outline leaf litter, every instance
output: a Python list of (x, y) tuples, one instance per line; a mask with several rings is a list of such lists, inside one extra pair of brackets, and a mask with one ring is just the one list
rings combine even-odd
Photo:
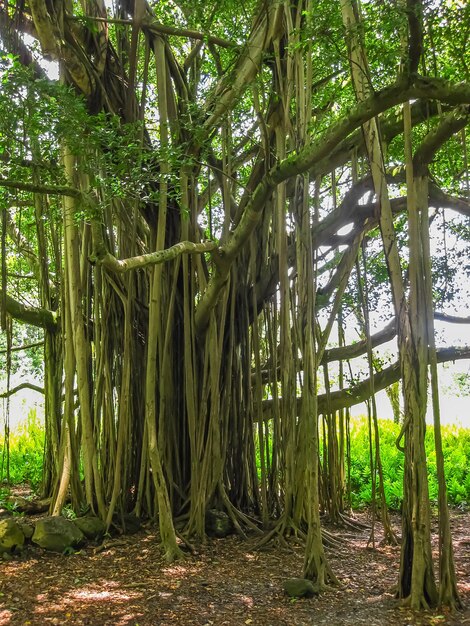
[[(283, 593), (283, 582), (286, 578), (302, 576), (303, 550), (297, 543), (284, 549), (270, 544), (257, 552), (255, 540), (244, 540), (235, 535), (222, 539), (211, 539), (193, 555), (170, 565), (164, 562), (155, 528), (148, 526), (135, 535), (124, 536), (110, 543), (101, 551), (91, 544), (72, 555), (53, 554), (31, 545), (8, 561), (0, 561), (0, 626), (20, 625), (158, 626), (172, 625), (181, 626), (239, 626), (252, 624), (258, 626), (450, 626), (470, 623), (470, 556), (469, 541), (470, 513), (451, 513), (456, 567), (464, 610), (453, 614), (444, 609), (417, 613), (401, 606), (394, 597), (401, 548), (380, 544), (380, 523), (376, 525), (378, 543), (375, 549), (367, 548), (369, 529), (328, 528), (341, 542), (341, 548), (327, 551), (331, 564), (342, 585), (317, 597), (297, 600), (289, 598)], [(365, 512), (356, 515), (361, 522), (367, 521)], [(400, 519), (395, 516), (394, 523), (398, 531)]]

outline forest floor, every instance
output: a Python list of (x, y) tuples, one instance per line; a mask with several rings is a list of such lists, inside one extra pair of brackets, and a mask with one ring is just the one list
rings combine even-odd
[[(38, 625), (56, 624), (102, 626), (206, 625), (301, 626), (305, 625), (352, 626), (424, 626), (470, 624), (470, 513), (454, 512), (451, 516), (460, 593), (465, 607), (463, 611), (452, 614), (445, 610), (416, 613), (402, 606), (394, 599), (393, 588), (397, 579), (399, 548), (379, 544), (375, 550), (367, 547), (370, 530), (327, 528), (344, 542), (339, 550), (327, 550), (330, 563), (343, 586), (309, 599), (290, 600), (282, 591), (285, 578), (302, 576), (303, 548), (294, 544), (288, 548), (272, 545), (262, 550), (255, 550), (255, 539), (243, 540), (236, 536), (210, 540), (196, 554), (172, 565), (164, 564), (155, 529), (143, 528), (136, 534), (111, 540), (106, 549), (91, 545), (70, 556), (51, 553), (31, 545), (10, 561), (0, 561), (0, 625)], [(367, 521), (367, 514), (356, 514), (361, 523)], [(377, 539), (380, 543), (381, 525), (376, 523)], [(393, 522), (398, 533), (400, 518), (394, 517)]]

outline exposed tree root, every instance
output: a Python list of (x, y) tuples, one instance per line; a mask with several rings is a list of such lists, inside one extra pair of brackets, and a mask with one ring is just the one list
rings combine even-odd
[[(255, 549), (259, 550), (271, 542), (275, 542), (285, 547), (289, 547), (289, 542), (293, 539), (299, 539), (300, 545), (304, 545), (307, 537), (306, 532), (291, 520), (287, 520), (282, 516), (275, 526), (257, 542)], [(321, 530), (323, 546), (335, 550), (339, 549), (344, 545), (344, 541), (336, 537), (324, 529)]]
[(235, 507), (230, 501), (224, 488), (220, 486), (219, 490), (225, 509), (233, 524), (238, 534), (239, 534), (244, 538), (246, 538), (246, 534), (242, 527), (243, 526), (261, 535), (263, 532), (257, 523), (244, 513)]
[(358, 531), (363, 530), (370, 529), (370, 525), (365, 523), (361, 522), (353, 517), (342, 513), (340, 513), (340, 518), (343, 525)]
[(424, 595), (420, 595), (419, 601), (412, 602), (412, 596), (410, 595), (400, 601), (400, 606), (407, 608), (410, 608), (416, 610), (428, 610), (431, 608), (426, 600), (425, 601)]
[(185, 558), (185, 555), (183, 551), (178, 547), (176, 549), (172, 547), (168, 547), (170, 548), (167, 548), (164, 555), (165, 561), (169, 564), (170, 564), (176, 561), (181, 560)]
[(338, 549), (344, 546), (345, 541), (340, 538), (335, 537), (332, 533), (330, 533), (323, 528), (321, 532), (322, 536), (322, 542), (325, 547), (332, 549)]
[(182, 543), (182, 550), (187, 549), (192, 555), (196, 555), (197, 551), (194, 545), (187, 540), (184, 536), (175, 529), (175, 533), (178, 538)]
[(278, 521), (272, 530), (271, 530), (261, 538), (254, 548), (258, 550), (268, 544), (273, 540), (282, 538), (283, 543), (287, 546), (287, 543), (285, 539), (285, 533), (287, 524), (283, 515)]

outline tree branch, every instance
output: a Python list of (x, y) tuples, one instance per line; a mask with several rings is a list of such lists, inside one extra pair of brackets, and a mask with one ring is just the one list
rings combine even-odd
[(470, 114), (470, 107), (467, 105), (461, 105), (455, 109), (449, 114), (443, 118), (438, 127), (427, 134), (416, 151), (413, 159), (413, 163), (415, 176), (424, 175), (430, 162), (432, 161), (436, 152), (448, 139), (467, 125)]
[(39, 387), (31, 383), (21, 383), (15, 387), (10, 389), (6, 392), (0, 393), (0, 398), (7, 398), (11, 396), (24, 389), (29, 389), (35, 391), (39, 393), (44, 394), (44, 388)]
[(124, 273), (134, 269), (140, 269), (150, 265), (156, 265), (170, 261), (183, 254), (200, 254), (215, 251), (218, 246), (217, 242), (209, 241), (198, 243), (187, 241), (183, 241), (174, 245), (167, 249), (128, 258), (123, 260), (119, 260), (107, 251), (98, 253), (95, 258), (91, 257), (90, 260), (101, 264), (106, 268), (117, 273)]
[(462, 317), (450, 315), (440, 312), (435, 312), (434, 317), (438, 320), (450, 323), (461, 324), (470, 324), (470, 317)]
[[(57, 326), (57, 313), (44, 309), (33, 307), (28, 307), (15, 300), (6, 293), (6, 311), (11, 317), (19, 321), (38, 327), (51, 330), (56, 330)], [(0, 302), (3, 295), (3, 290), (0, 290)]]
[[(322, 364), (340, 360), (349, 360), (365, 354), (367, 350), (367, 340), (364, 339), (352, 344), (340, 347), (325, 350), (322, 360)], [(396, 336), (396, 325), (394, 317), (382, 330), (371, 336), (371, 346), (374, 348), (391, 340)]]
[(423, 13), (422, 0), (406, 0), (406, 10), (408, 21), (408, 52), (406, 62), (406, 69), (407, 73), (412, 74), (418, 71), (419, 63), (423, 50)]
[[(330, 392), (328, 399), (326, 394), (319, 394), (317, 398), (318, 415), (328, 412), (332, 412), (358, 404), (367, 400), (370, 396), (371, 385), (370, 378), (368, 378), (355, 385), (346, 389)], [(392, 365), (373, 375), (373, 387), (376, 393), (384, 389), (400, 379), (401, 373), (400, 364), (397, 362)], [(470, 346), (465, 346), (460, 348), (454, 347), (448, 348), (444, 348), (437, 350), (437, 359), (439, 363), (470, 358)], [(262, 401), (263, 419), (268, 420), (272, 418), (273, 410), (273, 399)], [(297, 400), (297, 410), (300, 411), (301, 400), (300, 396)], [(280, 401), (282, 407), (282, 399)]]
[(74, 197), (78, 198), (82, 197), (82, 193), (78, 190), (72, 187), (56, 185), (49, 185), (35, 184), (22, 181), (7, 179), (0, 176), (0, 187), (12, 188), (19, 190), (52, 195), (60, 195)]
[[(40, 341), (31, 344), (16, 346), (10, 348), (10, 352), (14, 352), (26, 350), (33, 348), (39, 347), (44, 345), (44, 341)], [(0, 354), (5, 354), (9, 351), (6, 349), (2, 349), (1, 351), (0, 349)]]
[(436, 99), (453, 104), (470, 103), (470, 84), (464, 83), (455, 84), (443, 79), (436, 79), (428, 77), (417, 77), (409, 87), (407, 82), (400, 80), (354, 106), (349, 114), (335, 123), (317, 140), (300, 152), (289, 157), (273, 168), (260, 182), (256, 188), (229, 240), (221, 250), (222, 263), (218, 265), (200, 301), (196, 311), (196, 330), (200, 333), (206, 329), (211, 311), (215, 305), (228, 277), (232, 262), (248, 240), (259, 220), (266, 204), (277, 185), (292, 177), (306, 172), (333, 152), (338, 144), (361, 125), (388, 109), (412, 98), (425, 98)]
[[(141, 26), (142, 30), (147, 30), (152, 33), (171, 35), (181, 37), (187, 37), (191, 39), (207, 42), (226, 48), (234, 48), (238, 45), (236, 43), (216, 36), (208, 35), (202, 32), (190, 29), (174, 27), (165, 25), (153, 19), (146, 18), (142, 21)], [(114, 24), (128, 25), (132, 26), (134, 23), (134, 19), (122, 19), (85, 15), (87, 16), (79, 16), (67, 15), (67, 19), (73, 21), (77, 21), (83, 24), (90, 21)]]

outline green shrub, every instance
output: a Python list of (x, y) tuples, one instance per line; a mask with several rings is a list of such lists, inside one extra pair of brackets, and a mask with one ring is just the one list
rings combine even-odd
[[(26, 421), (15, 432), (10, 434), (10, 479), (13, 484), (28, 482), (34, 489), (38, 486), (42, 477), (44, 442), (44, 429), (34, 410), (30, 410)], [(448, 498), (449, 503), (453, 505), (465, 505), (470, 502), (470, 429), (453, 426), (445, 426), (441, 428), (442, 436)], [(353, 508), (360, 508), (371, 504), (372, 494), (369, 457), (368, 425), (365, 416), (351, 420), (351, 501)], [(388, 507), (399, 510), (403, 497), (403, 453), (398, 450), (395, 443), (401, 427), (389, 420), (379, 420), (380, 445), (384, 482), (385, 495)], [(438, 492), (433, 428), (428, 426), (425, 441), (428, 466), (429, 490), (431, 502), (437, 502)], [(4, 441), (0, 441), (0, 460), (3, 454)], [(255, 444), (259, 472), (259, 447)], [(1, 480), (6, 478), (4, 465)], [(270, 437), (269, 447), (271, 451), (272, 442)]]
[[(10, 480), (12, 484), (19, 484), (25, 482), (30, 483), (33, 488), (37, 488), (42, 478), (44, 443), (44, 430), (37, 416), (35, 409), (31, 409), (28, 414), (27, 420), (18, 427), (15, 431), (10, 433)], [(0, 441), (0, 458), (2, 458), (4, 453), (4, 441)], [(4, 462), (3, 471), (2, 480), (6, 480), (6, 465)]]
[[(470, 429), (453, 426), (445, 426), (441, 427), (448, 500), (449, 504), (460, 505), (470, 502)], [(366, 417), (352, 419), (351, 428), (351, 503), (354, 508), (370, 505), (372, 499), (369, 457), (368, 427)], [(399, 509), (403, 498), (403, 455), (395, 445), (401, 427), (389, 420), (379, 420), (380, 448), (386, 501), (389, 508)], [(428, 425), (425, 440), (428, 470), (430, 502), (437, 503), (438, 489), (433, 427)]]
[[(351, 427), (351, 505), (356, 508), (370, 504), (372, 499), (369, 452), (368, 426), (366, 417), (352, 420)], [(403, 468), (403, 455), (395, 445), (400, 428), (390, 420), (379, 420), (381, 455), (386, 502), (389, 507), (394, 509), (399, 508), (402, 500)]]

